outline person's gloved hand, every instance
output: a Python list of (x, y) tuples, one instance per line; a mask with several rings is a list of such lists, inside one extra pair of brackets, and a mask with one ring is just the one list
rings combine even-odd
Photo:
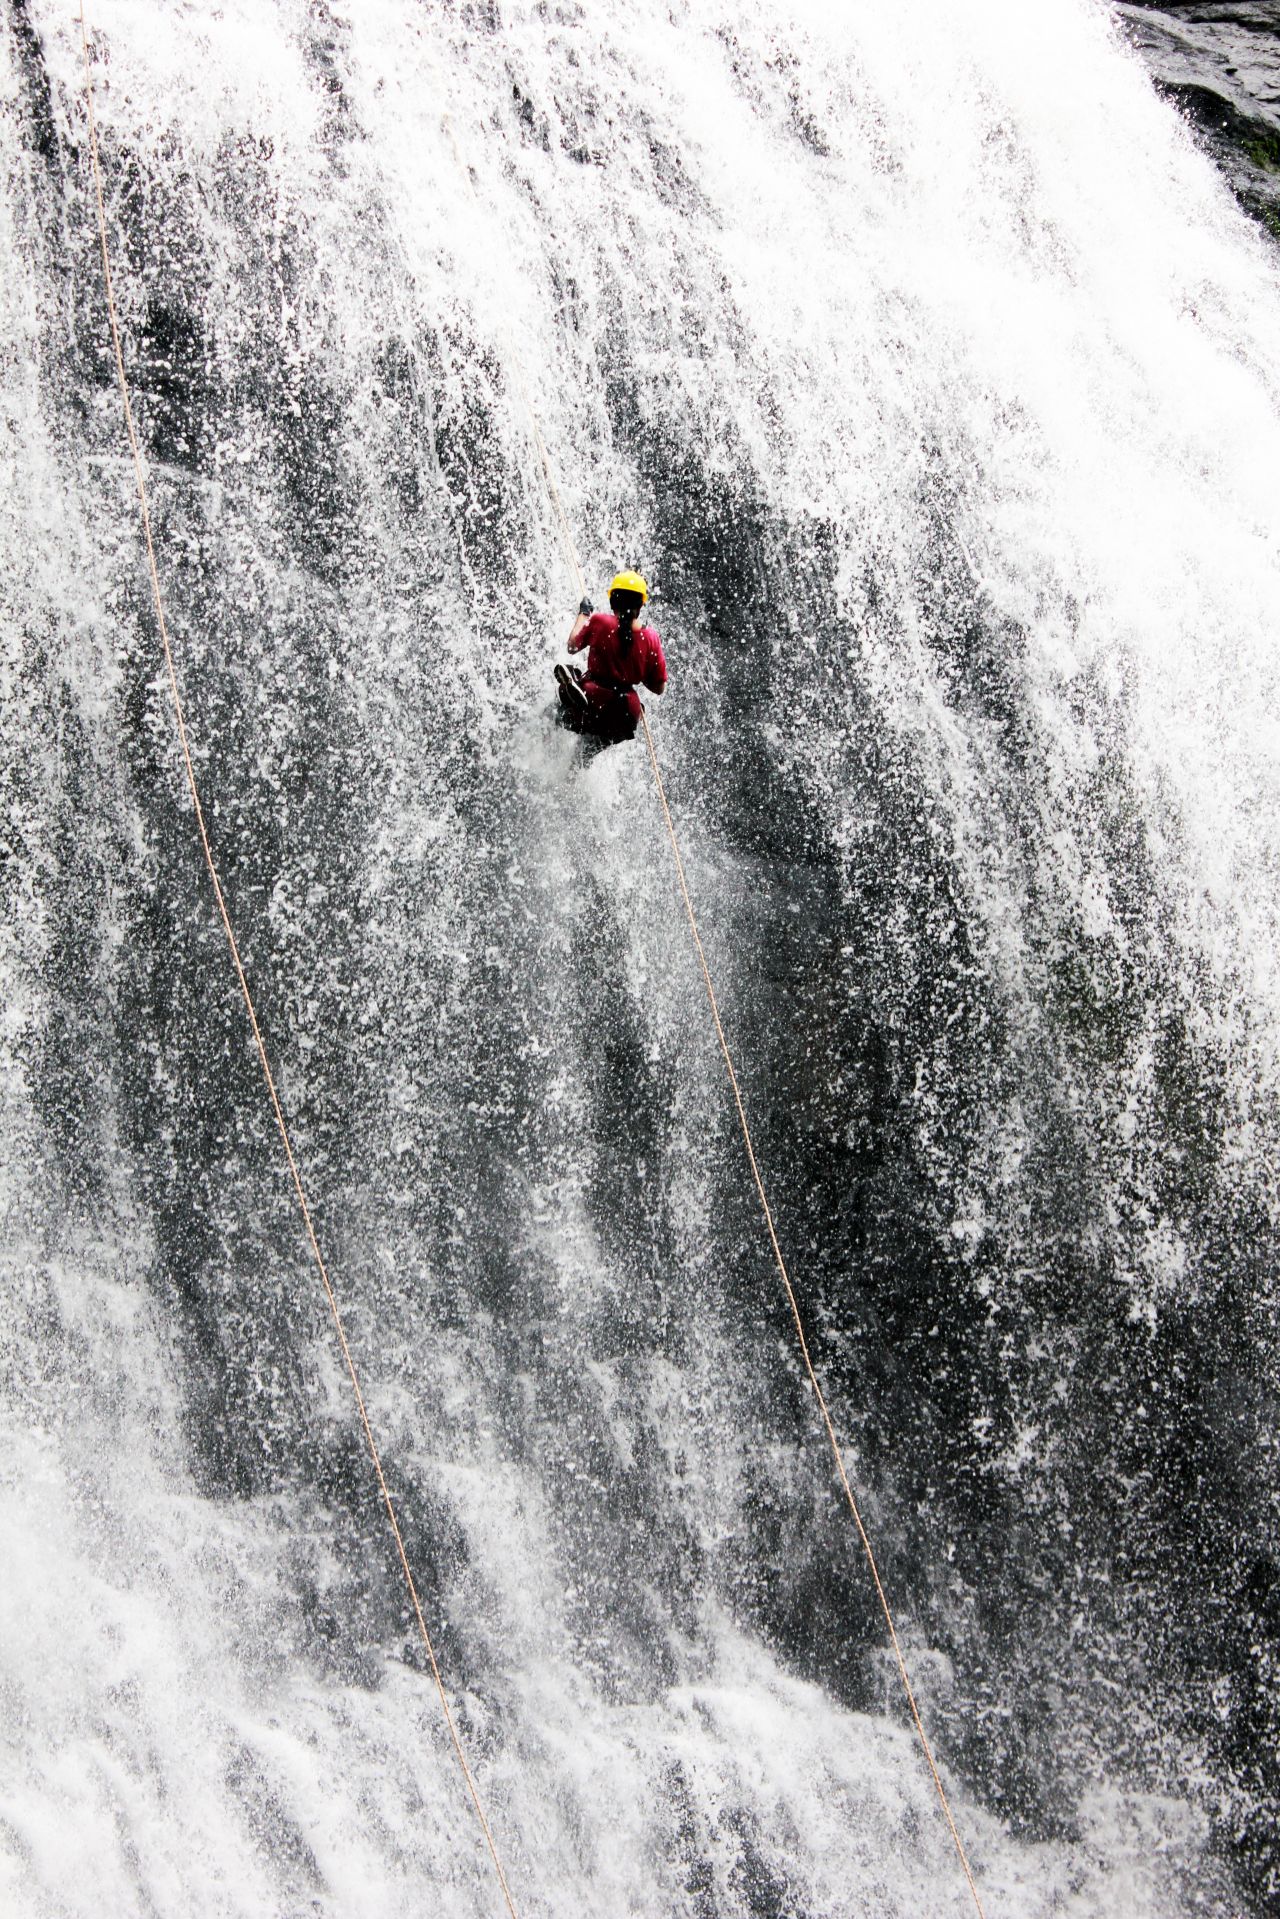
[(593, 603), (588, 599), (584, 597), (580, 602), (579, 613), (584, 616), (589, 616), (593, 614), (594, 610)]

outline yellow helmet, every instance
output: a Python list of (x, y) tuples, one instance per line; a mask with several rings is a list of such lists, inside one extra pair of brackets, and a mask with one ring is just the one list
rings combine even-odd
[(619, 591), (631, 594), (638, 594), (642, 605), (648, 600), (648, 589), (645, 580), (634, 572), (625, 571), (617, 574), (612, 581), (609, 591), (610, 598)]

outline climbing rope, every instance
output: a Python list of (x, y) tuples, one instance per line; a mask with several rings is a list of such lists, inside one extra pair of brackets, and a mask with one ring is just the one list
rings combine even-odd
[[(553, 465), (524, 374), (522, 361), (503, 319), (501, 305), (496, 310), (498, 326), (508, 348), (508, 356), (532, 431), (549, 497), (557, 517), (565, 556), (576, 578), (580, 600), (586, 596), (586, 583), (558, 486)], [(450, 114), (446, 111), (443, 116), (443, 123), (458, 168), (478, 205), (479, 197), (474, 181), (459, 149)]]
[(319, 1245), (303, 1182), (210, 842), (198, 788), (160, 586), (144, 465), (135, 424), (115, 303), (93, 95), (92, 73), (85, 5), (81, 0), (79, 19), (83, 48), (84, 80), (91, 162), (110, 332), (136, 482), (153, 599), (168, 676), (186, 776), (203, 853), (311, 1253), (322, 1284), (417, 1625), (425, 1649), (451, 1742), (490, 1856), (510, 1919), (517, 1919), (516, 1908), (488, 1818), (455, 1721), (412, 1571), (339, 1306)]
[[(660, 805), (670, 840), (678, 882), (719, 1043), (730, 1084), (749, 1165), (758, 1194), (772, 1250), (786, 1295), (805, 1369), (822, 1418), (839, 1480), (861, 1544), (884, 1619), (912, 1720), (978, 1917), (986, 1916), (974, 1875), (924, 1726), (879, 1568), (852, 1486), (830, 1410), (815, 1368), (798, 1301), (783, 1255), (754, 1146), (735, 1066), (725, 1033), (648, 720), (642, 706), (641, 718)], [(515, 345), (507, 334), (511, 364), (527, 414), (563, 544), (581, 598), (586, 596), (585, 576), (555, 476), (554, 467)], [(459, 149), (448, 113), (443, 120), (458, 165), (477, 199), (474, 184)]]
[(658, 794), (672, 848), (678, 881), (719, 1043), (728, 1076), (750, 1168), (758, 1194), (773, 1254), (784, 1286), (806, 1372), (822, 1418), (838, 1476), (863, 1549), (886, 1625), (912, 1719), (977, 1912), (984, 1919), (984, 1910), (964, 1846), (919, 1711), (890, 1606), (871, 1543), (847, 1471), (837, 1433), (814, 1366), (797, 1298), (783, 1255), (755, 1150), (735, 1067), (723, 1026), (648, 720), (642, 709), (642, 722)]

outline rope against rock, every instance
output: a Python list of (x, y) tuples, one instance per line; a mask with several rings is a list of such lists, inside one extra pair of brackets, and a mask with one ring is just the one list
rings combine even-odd
[(135, 425), (115, 303), (94, 106), (88, 30), (83, 0), (79, 15), (84, 63), (84, 87), (93, 180), (111, 338), (135, 475), (154, 606), (165, 659), (186, 776), (203, 853), (311, 1253), (323, 1287), (420, 1635), (425, 1649), (452, 1744), (511, 1919), (517, 1919), (516, 1908), (486, 1812), (465, 1753), (422, 1608), (339, 1306), (318, 1242), (304, 1186), (237, 943), (205, 823), (160, 588), (144, 465)]
[(839, 1479), (861, 1543), (884, 1618), (914, 1725), (977, 1912), (984, 1919), (984, 1908), (917, 1705), (889, 1602), (883, 1586), (875, 1555), (848, 1475), (837, 1433), (812, 1359), (801, 1313), (781, 1248), (755, 1151), (735, 1067), (723, 1026), (648, 721), (642, 709), (642, 722), (663, 815), (670, 839), (679, 884), (717, 1036), (732, 1091), (750, 1168), (757, 1190), (772, 1250), (786, 1293), (805, 1369), (819, 1408)]

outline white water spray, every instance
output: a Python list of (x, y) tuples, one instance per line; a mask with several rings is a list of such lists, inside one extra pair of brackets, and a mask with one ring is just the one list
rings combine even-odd
[[(120, 298), (157, 503), (164, 584), (219, 854), (450, 1680), (522, 1914), (958, 1915), (968, 1899), (916, 1749), (876, 1687), (855, 1548), (829, 1501), (823, 1452), (781, 1344), (643, 758), (624, 750), (580, 770), (537, 720), (573, 597), (511, 356), (517, 354), (592, 578), (643, 561), (674, 672), (655, 723), (752, 1100), (773, 1129), (782, 1234), (808, 1271), (816, 1320), (991, 1916), (1239, 1911), (1209, 1840), (1226, 1766), (1207, 1733), (1169, 1723), (1087, 1560), (1031, 1649), (985, 1622), (1000, 1571), (965, 1565), (961, 1495), (905, 1493), (928, 1448), (912, 1421), (974, 1389), (914, 1359), (878, 1400), (872, 1223), (832, 1270), (830, 1235), (899, 1207), (955, 1259), (942, 1292), (991, 1317), (972, 1476), (1034, 1529), (1097, 1436), (1051, 1406), (1106, 1387), (1084, 1364), (1090, 1313), (1153, 1330), (1206, 1295), (1226, 1189), (1271, 1218), (1276, 1076), (1276, 622), (1280, 607), (1280, 365), (1275, 260), (1087, 0), (902, 0), (896, 7), (406, 6), (100, 4), (91, 17)], [(40, 3), (7, 14), (0, 77), (4, 746), (12, 850), (6, 866), (0, 1897), (21, 1914), (490, 1913), (497, 1895), (409, 1636), (211, 915), (154, 648), (97, 272), (73, 23)], [(835, 1070), (847, 1021), (875, 1024), (918, 1187), (841, 1171), (823, 1215), (813, 1145), (892, 1155), (860, 1074)], [(1175, 1205), (1163, 1037), (1174, 1008), (1198, 1090), (1215, 1061), (1214, 1171)], [(1081, 1211), (1047, 1223), (1035, 1087), (1056, 1074), (1096, 1157), (1071, 1161)], [(1054, 1237), (1107, 1251), (1112, 1286), (1068, 1337), (1045, 1283)], [(945, 903), (885, 856), (887, 790), (912, 797), (907, 839), (950, 873)], [(963, 938), (974, 985), (912, 1054), (904, 1036)], [(993, 1751), (1029, 1696), (1025, 1799)], [(807, 929), (789, 972), (788, 914)]]

